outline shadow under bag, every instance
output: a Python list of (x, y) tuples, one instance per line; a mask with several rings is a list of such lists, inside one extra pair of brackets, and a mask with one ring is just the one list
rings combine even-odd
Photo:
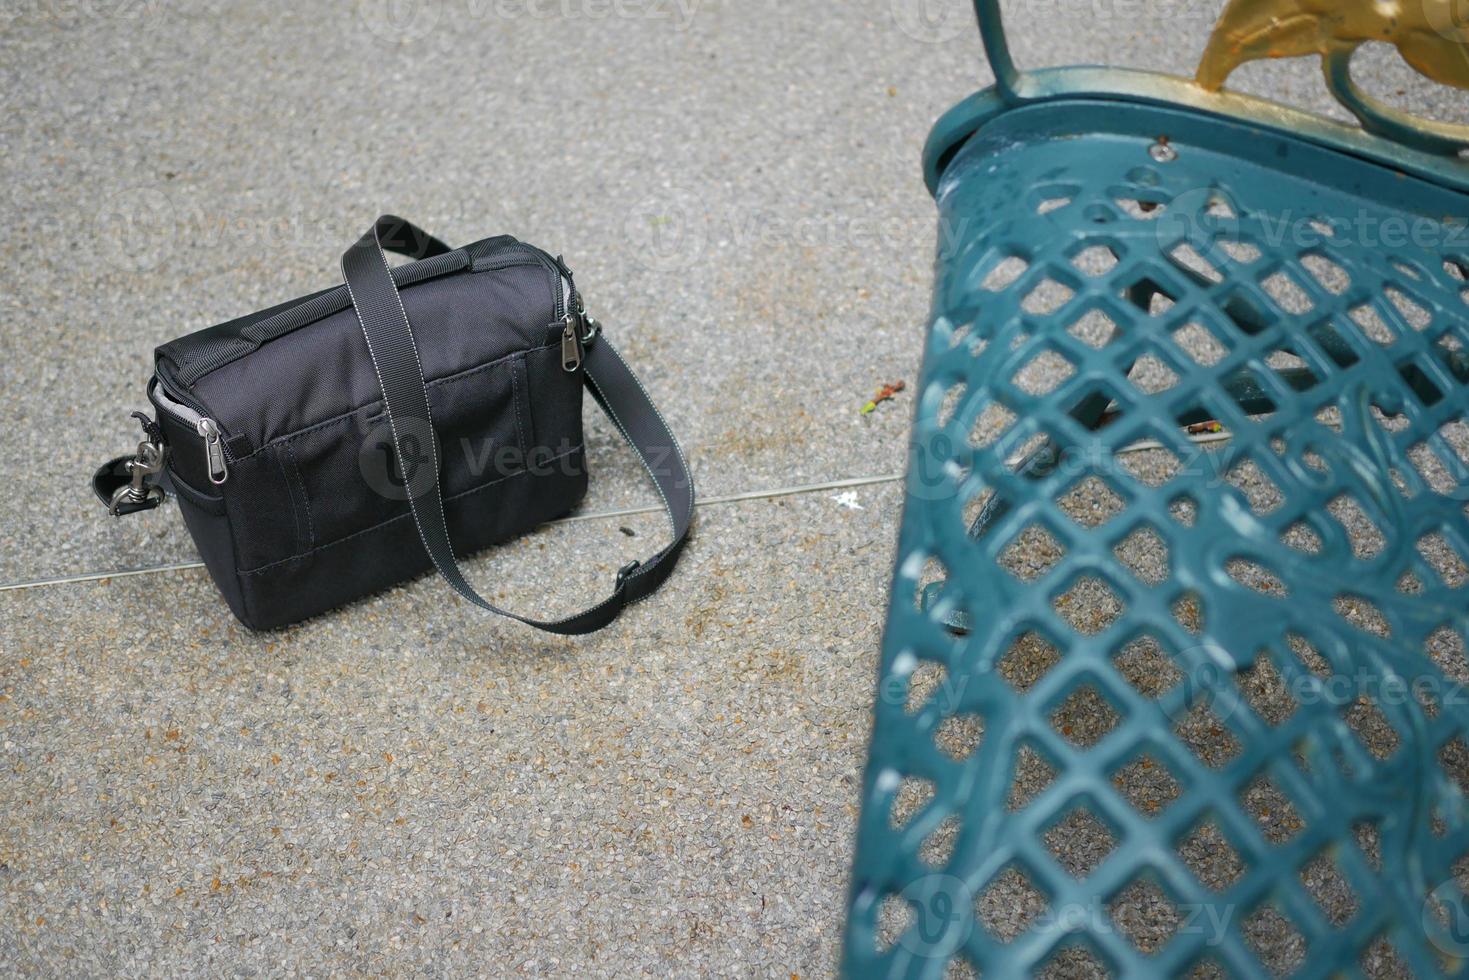
[[(135, 454), (105, 463), (93, 478), (94, 490), (115, 516), (151, 509), (172, 491), (207, 568), (237, 617), (251, 629), (281, 628), (436, 568), (463, 597), (483, 608), (549, 632), (578, 635), (600, 629), (667, 580), (687, 538), (694, 507), (693, 483), (681, 449), (644, 388), (589, 315), (564, 261), (506, 235), (454, 249), (401, 218), (384, 216), (342, 256), (345, 284), (179, 338), (158, 348), (148, 392), (157, 421), (137, 412), (147, 434)], [(563, 619), (541, 620), (511, 613), (486, 601), (463, 579), (456, 558), (516, 536), (568, 512), (583, 499), (588, 481), (580, 410), (584, 385), (633, 447), (659, 490), (675, 536), (653, 557), (620, 568), (612, 593), (596, 606)], [(389, 268), (385, 249), (417, 260)]]

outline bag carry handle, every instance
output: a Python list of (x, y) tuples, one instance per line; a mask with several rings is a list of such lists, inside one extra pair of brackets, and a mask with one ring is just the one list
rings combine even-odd
[[(551, 633), (574, 635), (592, 632), (612, 623), (626, 606), (650, 595), (668, 578), (687, 540), (694, 508), (694, 487), (681, 448), (639, 381), (605, 337), (599, 337), (585, 349), (581, 368), (591, 393), (636, 452), (658, 488), (674, 530), (674, 540), (645, 562), (633, 562), (619, 570), (613, 594), (596, 606), (563, 619), (546, 621), (528, 618), (497, 607), (478, 594), (462, 575), (450, 542), (441, 491), (437, 440), (428, 437), (432, 480), (408, 487), (410, 506), (421, 540), (438, 571), (460, 595), (483, 609)], [(385, 214), (342, 257), (343, 274), (379, 381), (398, 459), (407, 459), (401, 439), (417, 425), (433, 429), (428, 397), (412, 329), (388, 268), (383, 239), (405, 236), (439, 242), (402, 219)]]

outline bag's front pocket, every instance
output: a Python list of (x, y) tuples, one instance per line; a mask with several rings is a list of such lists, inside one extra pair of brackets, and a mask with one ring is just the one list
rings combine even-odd
[(238, 518), (251, 526), (250, 539), (271, 542), (266, 553), (250, 549), (246, 570), (307, 553), (410, 513), (409, 496), (422, 488), (437, 458), (443, 495), (449, 497), (526, 472), (527, 448), (534, 444), (525, 353), (519, 353), (433, 382), (427, 387), (432, 420), (393, 419), (405, 434), (403, 458), (395, 452), (392, 426), (379, 402), (274, 441), (237, 465), (232, 480), (242, 492), (247, 475), (259, 485), (251, 485), (252, 506)]
[(169, 465), (170, 482), (182, 516), (205, 566), (236, 616), (248, 624), (251, 620), (238, 574), (238, 558), (226, 501), (222, 495), (208, 493), (188, 483), (170, 458)]

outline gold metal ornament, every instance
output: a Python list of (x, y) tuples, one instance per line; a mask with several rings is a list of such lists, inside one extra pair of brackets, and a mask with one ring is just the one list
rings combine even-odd
[(1428, 78), (1446, 85), (1469, 89), (1469, 0), (1232, 0), (1214, 29), (1196, 78), (1204, 88), (1217, 92), (1236, 67), (1251, 60), (1319, 55), (1326, 61), (1345, 60), (1362, 44), (1377, 41), (1394, 45), (1409, 65)]

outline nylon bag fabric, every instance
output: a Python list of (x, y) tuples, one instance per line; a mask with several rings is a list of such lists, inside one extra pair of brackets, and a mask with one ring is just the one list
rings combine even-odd
[[(454, 250), (401, 219), (385, 215), (343, 259), (347, 284), (173, 340), (158, 348), (149, 393), (167, 450), (159, 482), (172, 491), (209, 572), (236, 616), (251, 629), (271, 629), (297, 622), (437, 567), (467, 597), (492, 610), (458, 576), (456, 559), (526, 532), (573, 509), (585, 495), (588, 479), (581, 413), (584, 387), (591, 388), (639, 453), (669, 505), (675, 540), (651, 560), (623, 568), (612, 597), (587, 613), (552, 622), (513, 617), (554, 632), (583, 633), (609, 623), (623, 606), (657, 589), (677, 559), (692, 515), (693, 489), (681, 451), (646, 393), (586, 312), (565, 262), (505, 235)], [(128, 464), (114, 460), (99, 471), (93, 486), (107, 500)], [(398, 366), (388, 373), (373, 342), (375, 328), (401, 346)], [(418, 409), (406, 415), (385, 392), (421, 393)], [(389, 268), (385, 251), (405, 253), (418, 261)]]

